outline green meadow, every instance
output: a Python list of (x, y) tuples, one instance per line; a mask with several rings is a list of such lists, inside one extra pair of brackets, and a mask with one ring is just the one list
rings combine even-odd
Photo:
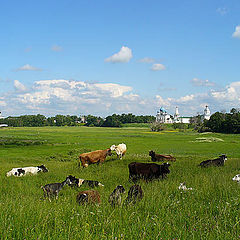
[[(123, 128), (59, 127), (25, 128), (12, 128), (0, 129), (0, 239), (126, 239), (240, 239), (240, 184), (232, 181), (232, 177), (240, 173), (240, 135), (206, 133), (202, 134), (190, 131), (183, 132), (173, 131), (165, 131), (160, 133), (150, 132), (146, 125), (135, 127), (128, 126)], [(112, 208), (108, 202), (108, 197), (116, 186), (120, 184), (127, 190), (123, 196), (124, 200), (132, 183), (128, 181), (128, 164), (133, 161), (142, 162), (150, 162), (149, 149), (164, 154), (172, 154), (178, 161), (171, 163), (168, 179), (147, 183), (143, 181), (139, 182), (144, 192), (143, 200), (134, 205)], [(97, 189), (100, 193), (102, 202), (100, 205), (80, 206), (76, 203), (76, 196), (79, 191), (90, 189), (88, 187), (74, 188), (65, 186), (59, 195), (58, 199), (51, 202), (43, 198), (43, 192), (40, 187), (48, 183), (61, 182), (70, 174), (80, 178), (99, 181), (106, 186)], [(114, 144), (125, 143), (128, 151), (122, 160), (117, 159), (116, 154), (108, 157), (104, 163), (91, 165), (85, 169), (77, 167), (78, 155), (84, 152), (107, 148)], [(49, 169), (49, 173), (41, 173), (35, 176), (13, 177), (6, 177), (6, 173), (14, 167), (36, 166), (43, 164)], [(226, 154), (228, 158), (224, 167), (213, 167), (202, 169), (197, 166), (201, 161), (217, 157), (221, 154)], [(181, 182), (186, 182), (187, 187), (193, 187), (192, 191), (181, 192), (178, 187)]]

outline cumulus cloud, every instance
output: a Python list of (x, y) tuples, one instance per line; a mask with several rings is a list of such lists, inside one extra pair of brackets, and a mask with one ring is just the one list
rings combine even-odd
[(137, 60), (142, 63), (151, 63), (155, 62), (155, 59), (147, 57)]
[(131, 112), (138, 115), (147, 114), (155, 115), (157, 110), (162, 106), (167, 109), (170, 113), (174, 113), (175, 107), (178, 106), (181, 116), (193, 116), (198, 112), (202, 112), (205, 105), (209, 105), (211, 112), (218, 111), (222, 109), (230, 110), (233, 107), (240, 108), (240, 82), (233, 82), (222, 89), (217, 91), (215, 90), (195, 94), (189, 93), (184, 96), (174, 97), (165, 97), (160, 94), (148, 98), (138, 95), (131, 86), (126, 86), (114, 83), (89, 83), (82, 81), (59, 79), (53, 80), (45, 80), (37, 81), (31, 86), (27, 88), (18, 80), (14, 80), (14, 85), (17, 91), (6, 93), (0, 97), (0, 102), (1, 110), (4, 115), (43, 114), (47, 116), (51, 115), (62, 114), (66, 115), (69, 114), (73, 115), (90, 114), (101, 116), (106, 116), (115, 113), (124, 113)]
[(137, 106), (139, 99), (139, 95), (135, 93), (131, 87), (113, 83), (89, 83), (81, 81), (58, 79), (53, 80), (45, 80), (37, 81), (28, 89), (21, 83), (17, 80), (14, 81), (14, 86), (17, 91), (5, 97), (0, 101), (8, 103), (10, 114), (14, 111), (15, 116), (17, 112), (24, 110), (26, 112), (21, 112), (20, 114), (40, 113), (45, 115), (64, 114), (92, 114), (104, 116), (108, 112), (112, 113), (122, 111), (129, 111), (131, 108), (133, 113), (135, 109), (141, 108)]
[(133, 51), (129, 48), (125, 46), (122, 46), (119, 52), (105, 59), (105, 62), (120, 63), (122, 63), (129, 62), (132, 57), (133, 57), (132, 52)]
[(62, 47), (57, 45), (53, 45), (51, 48), (52, 51), (59, 52), (63, 50), (63, 48)]
[(232, 35), (232, 37), (236, 38), (240, 38), (240, 25), (239, 25), (235, 27), (235, 31)]
[(16, 80), (14, 80), (14, 86), (17, 91), (25, 91), (26, 89), (26, 88), (20, 81)]
[(193, 78), (191, 81), (191, 83), (195, 86), (205, 86), (210, 87), (215, 85), (215, 83), (211, 82), (210, 81), (206, 79), (207, 80), (202, 80), (197, 78)]
[(163, 65), (164, 64), (156, 63), (152, 65), (151, 70), (154, 71), (159, 71), (164, 70), (167, 68)]
[(25, 65), (16, 69), (16, 71), (42, 71), (42, 69), (40, 68), (35, 67), (28, 64), (25, 64)]

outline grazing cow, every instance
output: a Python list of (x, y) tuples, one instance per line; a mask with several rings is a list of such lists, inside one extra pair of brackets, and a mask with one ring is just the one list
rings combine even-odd
[(170, 161), (176, 161), (176, 158), (171, 155), (165, 155), (157, 154), (153, 151), (151, 151), (153, 150), (149, 151), (149, 156), (151, 156), (151, 160), (154, 162), (159, 161), (165, 161), (163, 160)]
[(80, 160), (81, 162), (83, 167), (88, 167), (89, 164), (98, 163), (103, 163), (105, 160), (107, 156), (112, 156), (111, 149), (109, 148), (105, 150), (97, 150), (92, 152), (88, 152), (86, 153), (80, 154), (79, 158), (79, 162), (78, 166), (80, 166)]
[(43, 188), (44, 193), (44, 197), (48, 196), (49, 201), (51, 202), (51, 197), (54, 196), (55, 196), (57, 200), (58, 199), (58, 195), (60, 191), (66, 184), (71, 185), (71, 181), (69, 177), (67, 177), (63, 182), (59, 183), (54, 183), (46, 184), (45, 186), (41, 186), (42, 190)]
[(68, 177), (71, 181), (73, 186), (74, 185), (78, 187), (81, 187), (83, 185), (89, 185), (87, 186), (94, 188), (92, 187), (96, 187), (100, 186), (102, 187), (105, 186), (101, 183), (97, 181), (89, 180), (81, 179), (74, 177), (76, 176), (69, 175)]
[(166, 178), (167, 174), (171, 173), (170, 172), (169, 168), (170, 164), (168, 163), (164, 163), (161, 165), (160, 165), (153, 163), (143, 163), (133, 162), (128, 165), (129, 169), (129, 179), (133, 181), (135, 181), (140, 178), (142, 178), (146, 180), (150, 180), (159, 178), (161, 177), (162, 179)]
[(126, 144), (123, 143), (118, 145), (117, 146), (113, 145), (110, 147), (111, 151), (115, 151), (117, 155), (121, 160), (122, 158), (125, 154), (127, 150)]
[(48, 172), (48, 169), (43, 165), (35, 167), (14, 168), (11, 171), (7, 172), (6, 176), (8, 177), (11, 176), (15, 176), (20, 177), (25, 175), (30, 174), (34, 175), (40, 172)]
[(207, 160), (200, 163), (199, 166), (201, 166), (203, 169), (203, 167), (216, 166), (224, 166), (225, 161), (227, 160), (227, 156), (224, 154), (220, 156), (218, 156), (220, 157), (212, 160)]
[(182, 184), (181, 182), (178, 188), (180, 190), (187, 191), (188, 190), (192, 190), (192, 188), (188, 188), (187, 189), (186, 184), (184, 181)]
[(130, 203), (134, 204), (138, 201), (136, 200), (141, 200), (143, 198), (144, 194), (142, 189), (140, 185), (133, 185), (128, 192), (128, 197), (127, 197), (125, 202), (129, 204)]
[(125, 190), (123, 186), (122, 185), (118, 185), (114, 190), (109, 197), (109, 200), (108, 200), (110, 204), (114, 207), (117, 205), (121, 205), (122, 199), (121, 194), (125, 192)]
[(240, 174), (235, 175), (232, 179), (234, 181), (238, 181), (236, 182), (240, 183)]
[(83, 191), (79, 192), (76, 198), (77, 203), (82, 204), (86, 204), (90, 203), (99, 204), (101, 203), (100, 195), (98, 191), (94, 190), (85, 190), (87, 191)]

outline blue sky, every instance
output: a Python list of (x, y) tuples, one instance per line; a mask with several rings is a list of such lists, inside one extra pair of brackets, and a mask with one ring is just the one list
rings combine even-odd
[(0, 46), (0, 110), (4, 116), (40, 113), (50, 117), (56, 114), (68, 114), (72, 115), (89, 114), (104, 116), (115, 113), (154, 114), (162, 106), (172, 114), (177, 105), (181, 114), (190, 116), (203, 111), (205, 105), (209, 105), (211, 112), (224, 110), (228, 111), (233, 107), (240, 108), (240, 76), (239, 72), (240, 56), (240, 4), (239, 0), (231, 1), (208, 0), (198, 1), (134, 1), (106, 1), (58, 0), (24, 1), (11, 0), (0, 2), (0, 27), (1, 31)]

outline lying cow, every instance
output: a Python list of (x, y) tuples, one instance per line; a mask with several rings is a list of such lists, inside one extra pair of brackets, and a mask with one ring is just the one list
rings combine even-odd
[(79, 158), (79, 162), (78, 166), (80, 166), (80, 160), (83, 167), (88, 167), (89, 164), (99, 163), (103, 163), (105, 160), (107, 156), (112, 156), (111, 149), (109, 148), (105, 150), (98, 150), (91, 152), (84, 153), (80, 154)]
[(14, 167), (11, 171), (7, 172), (6, 176), (8, 177), (11, 176), (15, 176), (20, 177), (25, 175), (30, 174), (34, 175), (40, 172), (48, 172), (48, 170), (44, 165), (40, 165), (42, 166), (32, 167), (15, 168)]
[(200, 163), (199, 166), (201, 166), (203, 169), (203, 167), (216, 166), (224, 166), (225, 161), (227, 160), (227, 156), (224, 154), (220, 156), (218, 156), (220, 157), (212, 160), (206, 160)]
[(178, 188), (180, 190), (186, 191), (190, 190), (194, 190), (192, 188), (188, 188), (187, 189), (186, 184), (184, 181), (182, 184), (181, 182)]
[(87, 185), (92, 188), (96, 187), (101, 186), (103, 187), (104, 185), (97, 181), (91, 180), (87, 180), (74, 177), (76, 176), (69, 175), (68, 177), (71, 181), (71, 185), (78, 186), (76, 187), (81, 187), (83, 185)]
[(168, 163), (164, 163), (161, 165), (160, 165), (153, 163), (143, 163), (133, 162), (128, 165), (129, 169), (129, 179), (133, 181), (137, 181), (136, 180), (141, 178), (147, 180), (149, 180), (161, 178), (163, 179), (167, 177), (167, 173), (168, 175), (170, 172), (169, 168), (170, 164)]
[(117, 146), (113, 145), (110, 147), (111, 151), (115, 151), (117, 155), (121, 160), (122, 158), (125, 154), (127, 149), (126, 144), (123, 143), (118, 145)]
[(135, 204), (135, 203), (143, 198), (144, 194), (142, 189), (140, 185), (135, 185), (131, 186), (131, 187), (128, 192), (128, 196), (125, 201), (125, 203), (129, 204), (132, 203), (130, 204)]
[(82, 204), (89, 204), (93, 203), (96, 204), (100, 204), (101, 202), (100, 195), (98, 191), (94, 190), (87, 190), (85, 191), (79, 192), (76, 198), (77, 203)]
[(151, 156), (151, 161), (155, 162), (158, 161), (176, 161), (176, 158), (171, 155), (165, 155), (157, 154), (153, 151), (151, 151), (153, 150), (149, 151), (149, 156)]
[(240, 183), (240, 174), (235, 175), (232, 179), (232, 180), (238, 182), (236, 183)]

